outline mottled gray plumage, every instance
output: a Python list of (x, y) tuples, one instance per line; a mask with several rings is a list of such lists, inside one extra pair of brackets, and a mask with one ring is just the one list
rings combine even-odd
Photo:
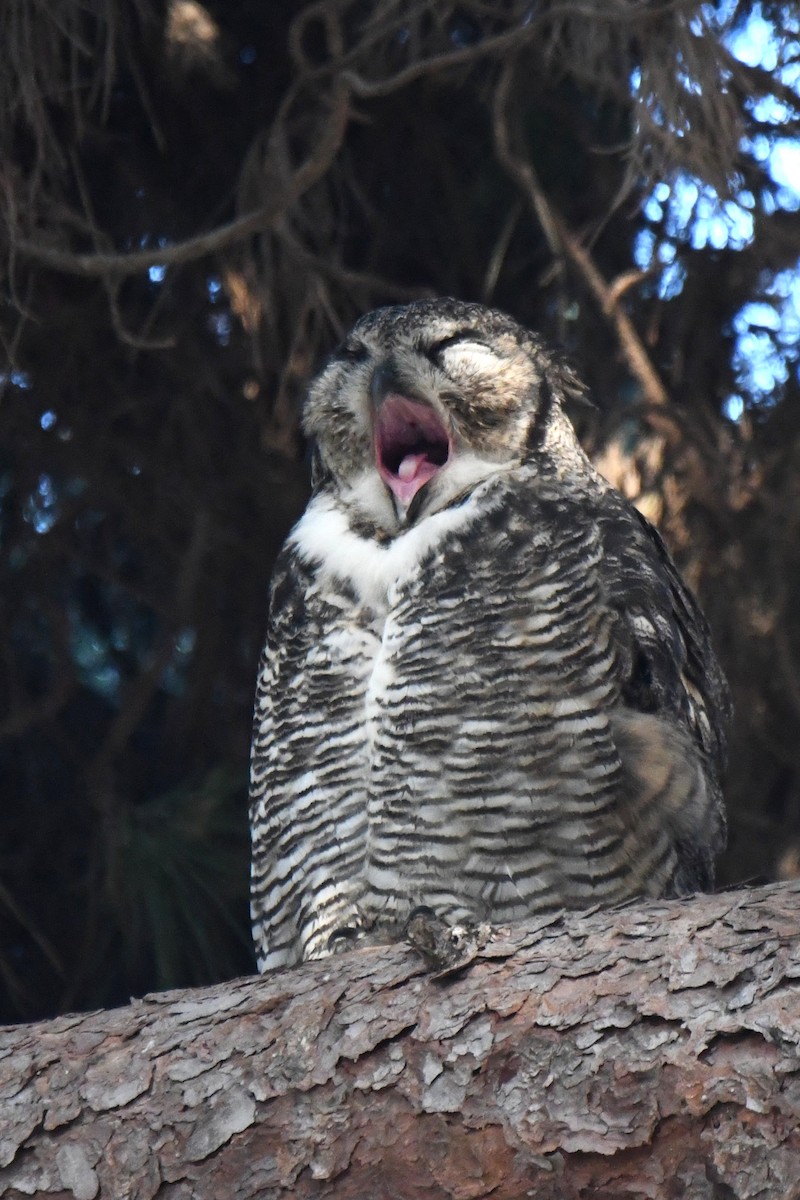
[(654, 528), (595, 472), (580, 448), (561, 402), (580, 385), (537, 339), (501, 313), (443, 299), (380, 310), (361, 319), (309, 389), (304, 428), (315, 443), (314, 495), (281, 554), (274, 574), (268, 635), (259, 677), (252, 758), (253, 924), (261, 970), (319, 956), (362, 937), (382, 942), (400, 936), (411, 911), (422, 904), (454, 924), (502, 923), (550, 909), (615, 903), (636, 895), (674, 895), (708, 887), (725, 832), (720, 786), (729, 698), (702, 617)]

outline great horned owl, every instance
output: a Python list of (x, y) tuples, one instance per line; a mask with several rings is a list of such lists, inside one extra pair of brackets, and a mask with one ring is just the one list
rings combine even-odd
[(268, 634), (258, 684), (252, 757), (252, 914), (260, 970), (327, 955), (343, 937), (387, 942), (401, 935), (410, 912), (421, 904), (452, 923), (503, 923), (553, 909), (611, 905), (637, 895), (668, 896), (709, 887), (725, 827), (720, 788), (729, 697), (702, 617), (655, 529), (596, 472), (581, 449), (561, 403), (579, 384), (535, 336), (498, 311), (447, 299), (381, 309), (362, 318), (310, 386), (303, 427), (314, 443), (313, 496), (280, 555), (273, 579)]

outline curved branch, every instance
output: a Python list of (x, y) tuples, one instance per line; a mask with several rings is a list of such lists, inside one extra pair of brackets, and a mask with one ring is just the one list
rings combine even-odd
[(623, 294), (640, 279), (627, 272), (611, 285), (606, 281), (589, 252), (569, 229), (562, 217), (554, 210), (541, 185), (532, 163), (517, 156), (512, 149), (507, 114), (508, 101), (514, 66), (510, 62), (504, 68), (495, 92), (493, 108), (493, 130), (498, 159), (523, 193), (535, 218), (541, 227), (555, 257), (567, 257), (580, 273), (604, 314), (614, 325), (619, 345), (631, 373), (639, 382), (646, 403), (651, 406), (650, 423), (673, 444), (681, 439), (676, 424), (668, 411), (669, 395), (645, 348), (633, 323), (620, 302)]
[(293, 174), (288, 183), (262, 206), (215, 229), (167, 247), (123, 253), (72, 253), (12, 235), (11, 244), (14, 252), (62, 273), (88, 277), (128, 276), (142, 272), (154, 265), (174, 266), (213, 254), (268, 228), (309, 189), (323, 177), (333, 162), (342, 144), (350, 114), (350, 90), (341, 77), (335, 81), (331, 102), (331, 111), (318, 141), (309, 157)]

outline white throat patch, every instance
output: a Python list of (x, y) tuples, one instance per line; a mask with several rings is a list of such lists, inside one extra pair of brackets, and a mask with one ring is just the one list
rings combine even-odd
[(489, 478), (476, 487), (463, 503), (439, 510), (426, 516), (390, 541), (380, 542), (373, 537), (360, 535), (352, 529), (347, 510), (334, 498), (322, 492), (313, 499), (288, 539), (304, 562), (318, 568), (323, 586), (329, 581), (339, 580), (349, 584), (362, 602), (380, 616), (387, 611), (394, 586), (408, 579), (432, 548), (439, 545), (447, 534), (466, 529), (476, 521), (483, 520), (494, 505), (486, 495), (495, 481)]

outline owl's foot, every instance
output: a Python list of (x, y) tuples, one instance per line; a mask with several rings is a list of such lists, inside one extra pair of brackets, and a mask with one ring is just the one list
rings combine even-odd
[(351, 925), (336, 928), (329, 934), (327, 945), (327, 952), (332, 955), (341, 953), (351, 950), (364, 938), (366, 931), (361, 926)]
[(405, 937), (409, 944), (420, 953), (437, 975), (446, 975), (466, 967), (476, 958), (491, 936), (493, 928), (487, 923), (449, 922), (427, 906), (419, 906), (412, 910), (405, 927)]

